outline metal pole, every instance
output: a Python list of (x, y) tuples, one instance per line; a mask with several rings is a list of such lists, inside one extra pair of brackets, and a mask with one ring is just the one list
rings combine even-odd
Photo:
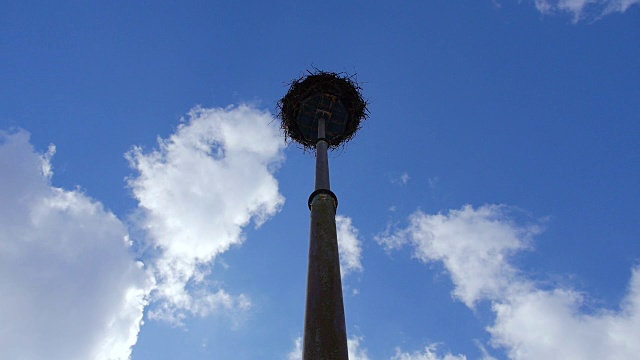
[(334, 194), (330, 190), (328, 158), (327, 152), (328, 144), (325, 135), (325, 120), (322, 116), (318, 122), (318, 141), (316, 145), (316, 167), (315, 190), (310, 199), (311, 219), (309, 258), (303, 351), (303, 360), (348, 360), (348, 351), (344, 310), (335, 219), (337, 200)]
[(330, 190), (329, 166), (328, 163), (328, 145), (325, 139), (325, 120), (322, 116), (318, 121), (318, 141), (316, 144), (316, 167), (315, 190), (319, 190), (323, 189)]

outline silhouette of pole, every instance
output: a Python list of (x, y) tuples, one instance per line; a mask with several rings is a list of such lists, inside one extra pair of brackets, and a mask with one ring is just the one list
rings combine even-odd
[(335, 218), (338, 203), (336, 195), (331, 191), (329, 174), (328, 149), (337, 147), (351, 139), (359, 128), (360, 121), (367, 117), (366, 103), (359, 92), (360, 88), (350, 77), (328, 72), (317, 72), (293, 81), (287, 94), (279, 102), (280, 116), (286, 136), (299, 143), (306, 149), (316, 149), (315, 188), (308, 201), (308, 205), (311, 212), (309, 254), (303, 347), (303, 360), (348, 360), (347, 338)]

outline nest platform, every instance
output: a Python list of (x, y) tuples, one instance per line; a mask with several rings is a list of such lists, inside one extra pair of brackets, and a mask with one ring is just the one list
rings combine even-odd
[(286, 137), (300, 144), (306, 149), (314, 148), (318, 139), (318, 123), (321, 118), (325, 120), (325, 138), (330, 148), (336, 148), (350, 141), (359, 129), (362, 121), (368, 117), (367, 103), (362, 96), (360, 87), (352, 76), (330, 72), (317, 71), (292, 81), (288, 92), (278, 103), (278, 116), (282, 121), (281, 126), (285, 133)]

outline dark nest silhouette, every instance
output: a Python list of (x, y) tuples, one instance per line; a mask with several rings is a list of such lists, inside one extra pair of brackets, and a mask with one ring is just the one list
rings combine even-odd
[[(292, 139), (302, 145), (306, 151), (315, 148), (318, 136), (303, 125), (308, 125), (308, 120), (303, 120), (305, 115), (303, 115), (305, 103), (313, 102), (316, 98), (329, 97), (339, 106), (341, 120), (335, 120), (338, 116), (336, 111), (327, 127), (327, 134), (326, 139), (330, 148), (335, 148), (345, 144), (351, 140), (359, 129), (362, 121), (368, 117), (367, 102), (362, 96), (360, 87), (356, 81), (354, 75), (321, 71), (311, 72), (307, 70), (308, 74), (292, 81), (288, 92), (277, 104), (278, 112), (277, 116), (281, 119), (281, 127), (284, 131), (286, 140)], [(339, 121), (340, 129), (336, 132), (331, 132), (329, 128), (333, 123)]]

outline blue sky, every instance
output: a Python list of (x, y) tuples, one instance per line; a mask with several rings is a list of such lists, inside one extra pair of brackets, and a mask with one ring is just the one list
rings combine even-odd
[(484, 359), (633, 359), (640, 351), (640, 229), (637, 219), (640, 209), (640, 2), (636, 0), (487, 0), (459, 2), (258, 2), (130, 2), (0, 3), (0, 344), (0, 359), (298, 359), (303, 324), (309, 221), (306, 199), (313, 189), (313, 155), (285, 142), (273, 113), (289, 82), (311, 68), (356, 74), (370, 105), (370, 117), (349, 146), (330, 155), (332, 188), (340, 200), (338, 222), (350, 359), (439, 360)]

